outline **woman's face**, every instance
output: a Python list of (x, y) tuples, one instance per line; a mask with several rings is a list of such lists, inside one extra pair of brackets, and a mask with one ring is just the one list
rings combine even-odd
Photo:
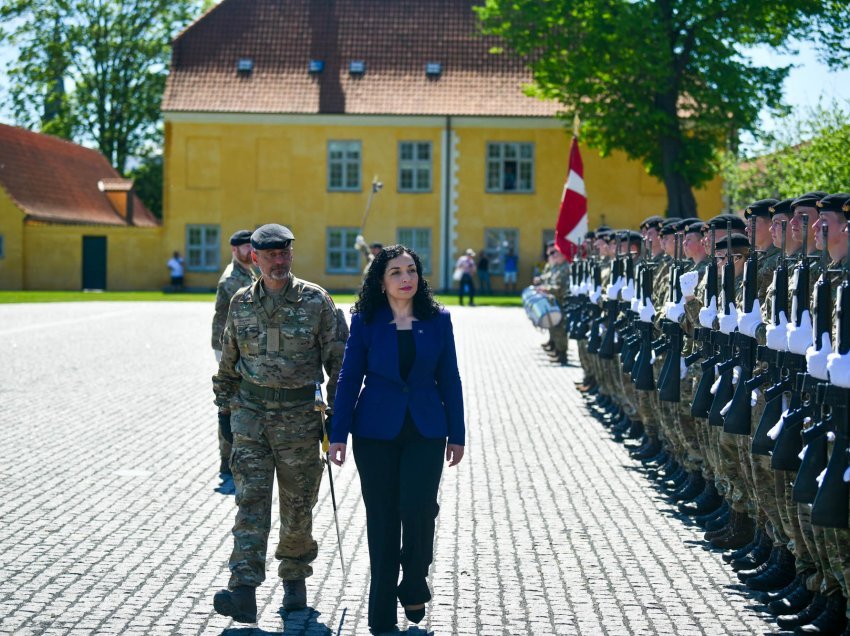
[(389, 259), (383, 278), (383, 287), (387, 297), (397, 300), (411, 300), (418, 290), (418, 276), (413, 258), (408, 253), (404, 253), (390, 260)]

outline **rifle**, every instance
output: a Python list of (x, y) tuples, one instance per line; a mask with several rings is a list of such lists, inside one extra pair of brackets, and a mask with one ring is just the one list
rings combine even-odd
[[(850, 485), (843, 479), (847, 469), (850, 438), (848, 431), (848, 410), (850, 394), (847, 389), (831, 384), (823, 384), (824, 404), (829, 408), (829, 416), (833, 423), (835, 439), (827, 468), (812, 507), (812, 523), (821, 527), (848, 528)], [(843, 279), (837, 291), (836, 306), (837, 329), (838, 333), (836, 349), (839, 356), (847, 355), (850, 350), (850, 252), (847, 253), (843, 270)], [(850, 248), (850, 232), (847, 239)]]
[[(712, 341), (713, 329), (701, 325), (697, 331), (695, 339), (703, 344), (698, 356), (704, 359), (701, 365), (702, 375), (695, 391), (691, 407), (691, 416), (707, 418), (712, 399), (711, 388), (714, 382), (714, 366), (718, 360), (715, 347)], [(712, 225), (710, 229), (710, 260), (706, 273), (706, 282), (703, 301), (706, 307), (718, 298), (718, 270), (715, 255), (715, 229)]]
[[(738, 382), (724, 419), (724, 432), (739, 435), (747, 435), (751, 434), (752, 418), (751, 389), (748, 385), (755, 362), (756, 340), (738, 331), (732, 334), (733, 343), (738, 352), (735, 358), (741, 369)], [(750, 219), (750, 252), (744, 268), (743, 309), (744, 315), (752, 312), (758, 292), (758, 273), (759, 259), (755, 240), (756, 232), (755, 228), (756, 216), (752, 215)]]
[[(622, 331), (622, 340), (623, 344), (620, 354), (620, 359), (624, 372), (630, 373), (639, 350), (640, 340), (636, 324), (638, 316), (637, 312), (632, 309), (632, 302), (624, 302), (623, 307), (625, 326)], [(638, 295), (638, 281), (641, 267), (640, 263), (636, 266), (629, 250), (626, 262), (626, 285), (631, 284), (636, 296)], [(644, 256), (644, 244), (642, 240), (640, 257), (642, 262)], [(630, 251), (631, 244), (627, 247)]]
[[(637, 390), (651, 391), (655, 389), (655, 383), (651, 360), (652, 351), (653, 323), (637, 320), (636, 325), (640, 338), (640, 348), (631, 371), (632, 380)], [(650, 261), (652, 250), (652, 242), (650, 238), (647, 248), (648, 255), (641, 269), (640, 294), (641, 306), (651, 301), (655, 264)]]
[[(619, 306), (618, 293), (612, 298), (606, 296), (604, 321), (605, 323), (605, 332), (601, 340), (598, 351), (598, 355), (600, 359), (610, 359), (614, 358), (616, 339), (615, 340), (616, 329), (615, 325), (619, 311)], [(616, 284), (618, 280), (622, 277), (622, 263), (620, 260), (620, 241), (616, 241), (615, 256), (612, 267), (610, 280), (610, 284)]]
[[(803, 440), (805, 444), (801, 465), (795, 480), (792, 499), (799, 503), (813, 503), (818, 490), (818, 477), (827, 465), (828, 452), (826, 434), (831, 431), (835, 423), (829, 415), (829, 408), (824, 408), (825, 393), (819, 385), (821, 380), (828, 380), (824, 364), (823, 374), (813, 368), (812, 362), (817, 360), (816, 355), (808, 364), (809, 373), (799, 374), (803, 379), (803, 390), (813, 396), (813, 410), (819, 413), (820, 419), (815, 425), (803, 432)], [(831, 314), (832, 310), (831, 286), (828, 279), (828, 253), (827, 249), (828, 227), (823, 225), (823, 248), (821, 254), (822, 273), (815, 285), (814, 295), (815, 337), (814, 346), (818, 352), (822, 347), (821, 335), (825, 333), (830, 337), (832, 326)], [(811, 373), (812, 369), (816, 371), (817, 375)]]
[[(658, 383), (659, 400), (667, 402), (679, 402), (681, 397), (681, 360), (683, 335), (680, 324), (665, 317), (662, 321), (662, 331), (666, 337), (668, 353), (660, 371)], [(679, 280), (683, 267), (681, 239), (683, 235), (675, 234), (674, 262), (670, 271), (670, 285), (668, 302), (675, 304), (680, 302), (682, 295)]]
[[(601, 340), (600, 327), (602, 321), (601, 310), (597, 302), (592, 301), (588, 303), (588, 327), (589, 331), (588, 342), (588, 352), (592, 354), (598, 354), (600, 344)], [(601, 267), (601, 258), (597, 255), (592, 267), (592, 294), (601, 289), (602, 280)]]
[[(733, 369), (735, 361), (732, 357), (732, 334), (724, 334), (719, 331), (714, 331), (711, 335), (714, 342), (719, 348), (719, 359), (724, 361), (717, 368), (717, 372), (720, 378), (708, 414), (708, 423), (713, 426), (723, 426), (723, 417), (721, 411), (732, 398), (733, 390)], [(731, 244), (731, 223), (727, 221), (727, 257), (723, 271), (722, 282), (723, 312), (725, 316), (731, 314), (729, 304), (735, 305), (735, 282), (734, 259)]]
[[(768, 434), (778, 421), (783, 411), (782, 396), (786, 383), (782, 380), (778, 358), (780, 352), (761, 344), (757, 348), (757, 359), (767, 364), (769, 370), (750, 380), (750, 386), (753, 390), (762, 384), (770, 382), (770, 387), (764, 392), (766, 405), (752, 438), (751, 453), (760, 455), (770, 455), (775, 445), (775, 439), (771, 438)], [(782, 221), (781, 228), (782, 236), (780, 257), (773, 279), (774, 298), (770, 320), (774, 326), (780, 323), (780, 314), (788, 315), (788, 266), (786, 253), (787, 241), (787, 221)]]
[[(800, 434), (805, 419), (813, 414), (812, 403), (804, 399), (805, 378), (798, 375), (807, 368), (804, 355), (785, 350), (777, 357), (782, 366), (782, 379), (793, 386), (788, 414), (778, 435), (771, 460), (771, 466), (776, 470), (798, 471), (801, 464), (799, 456), (802, 447), (802, 438)], [(803, 312), (807, 311), (808, 304), (810, 265), (806, 249), (808, 237), (808, 215), (803, 214), (803, 241), (800, 258), (795, 270), (797, 283), (792, 304), (792, 319), (795, 327), (799, 327), (802, 322)]]

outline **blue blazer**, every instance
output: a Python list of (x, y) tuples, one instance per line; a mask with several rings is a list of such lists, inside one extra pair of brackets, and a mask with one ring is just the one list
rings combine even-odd
[(414, 362), (406, 381), (400, 377), (397, 332), (389, 306), (377, 312), (372, 322), (367, 324), (360, 314), (353, 314), (333, 406), (333, 423), (330, 438), (331, 443), (346, 443), (349, 434), (374, 439), (394, 439), (401, 430), (408, 409), (418, 430), (426, 438), (448, 437), (448, 443), (464, 445), (465, 439), (462, 393), (451, 320), (448, 312), (442, 311), (433, 319), (413, 321), (412, 328), (416, 350)]

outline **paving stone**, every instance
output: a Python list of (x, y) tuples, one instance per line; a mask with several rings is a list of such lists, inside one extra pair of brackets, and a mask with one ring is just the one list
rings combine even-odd
[[(0, 509), (0, 634), (216, 634), (359, 635), (367, 633), (368, 558), (363, 507), (354, 462), (334, 472), (347, 573), (340, 572), (329, 490), (323, 481), (313, 529), (321, 550), (307, 588), (314, 610), (281, 614), (282, 590), (270, 548), (267, 580), (258, 591), (259, 627), (238, 625), (212, 612), (212, 594), (227, 583), (234, 498), (218, 495), (216, 421), (210, 378), (216, 366), (207, 342), (213, 307), (205, 303), (90, 303), (0, 305), (0, 338), (6, 353), (0, 373), (0, 424), (6, 436), (0, 447), (0, 477), (4, 486)], [(778, 631), (735, 586), (738, 580), (717, 554), (704, 549), (697, 529), (683, 524), (628, 456), (587, 413), (573, 385), (581, 371), (553, 366), (538, 345), (542, 338), (517, 308), (452, 308), (466, 402), (469, 447), (461, 466), (444, 472), (431, 583), (435, 594), (424, 623), (408, 634), (510, 636), (656, 634), (766, 634)], [(408, 627), (400, 610), (400, 627)]]

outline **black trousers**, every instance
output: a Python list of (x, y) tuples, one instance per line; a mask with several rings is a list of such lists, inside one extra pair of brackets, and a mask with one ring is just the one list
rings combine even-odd
[(463, 306), (464, 293), (468, 294), (470, 303), (474, 305), (475, 287), (472, 276), (468, 273), (464, 273), (459, 283), (459, 304)]
[[(373, 632), (389, 629), (397, 623), (397, 599), (403, 606), (429, 602), (431, 595), (426, 580), (433, 555), (435, 520), (439, 510), (437, 499), (446, 443), (445, 438), (432, 439), (424, 438), (408, 418), (399, 436), (393, 440), (377, 440), (359, 437), (353, 437), (353, 454), (360, 478), (367, 519), (367, 532), (371, 571), (368, 623)], [(400, 566), (403, 572), (401, 584), (399, 578)]]

